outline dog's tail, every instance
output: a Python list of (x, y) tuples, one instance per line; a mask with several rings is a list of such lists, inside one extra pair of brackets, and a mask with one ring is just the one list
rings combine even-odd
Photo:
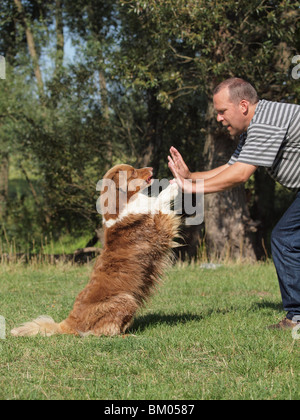
[(66, 333), (63, 327), (63, 323), (57, 324), (51, 317), (45, 316), (41, 316), (31, 322), (24, 323), (24, 324), (17, 328), (15, 328), (10, 332), (14, 336), (35, 336), (39, 334), (43, 336), (47, 337), (51, 336), (55, 334), (62, 334)]

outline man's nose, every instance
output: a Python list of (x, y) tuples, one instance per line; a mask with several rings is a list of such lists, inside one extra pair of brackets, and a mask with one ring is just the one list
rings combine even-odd
[(218, 114), (217, 115), (217, 121), (220, 122), (224, 120), (224, 117), (222, 115)]

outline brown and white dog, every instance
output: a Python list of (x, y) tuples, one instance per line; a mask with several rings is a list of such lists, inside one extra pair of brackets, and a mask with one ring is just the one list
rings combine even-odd
[(137, 310), (147, 299), (162, 275), (170, 260), (171, 250), (174, 245), (173, 239), (177, 236), (180, 223), (180, 219), (170, 208), (170, 203), (178, 194), (178, 184), (171, 184), (155, 198), (146, 196), (140, 192), (152, 183), (152, 168), (135, 169), (128, 165), (118, 165), (108, 171), (104, 178), (104, 188), (100, 197), (105, 233), (104, 249), (96, 261), (89, 283), (76, 299), (72, 310), (67, 319), (57, 324), (52, 318), (43, 316), (12, 330), (11, 334), (15, 336), (33, 336), (39, 334), (50, 336), (54, 334), (94, 335), (99, 336), (103, 335), (112, 336), (124, 333), (130, 325)]

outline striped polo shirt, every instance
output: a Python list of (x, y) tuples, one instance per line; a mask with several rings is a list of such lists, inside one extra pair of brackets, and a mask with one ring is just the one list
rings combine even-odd
[(260, 100), (257, 106), (253, 117), (246, 132), (240, 136), (240, 142), (236, 150), (228, 163), (230, 165), (238, 162), (265, 167), (270, 175), (281, 184), (289, 189), (296, 190), (300, 189), (300, 105), (282, 103)]

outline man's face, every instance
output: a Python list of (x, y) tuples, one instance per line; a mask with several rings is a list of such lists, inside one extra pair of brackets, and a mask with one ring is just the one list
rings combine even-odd
[(242, 134), (242, 132), (246, 131), (245, 123), (245, 119), (247, 108), (247, 106), (245, 110), (245, 101), (243, 101), (239, 104), (232, 103), (230, 100), (228, 88), (224, 88), (213, 97), (214, 107), (217, 113), (217, 121), (222, 123), (222, 125), (228, 129), (229, 133), (233, 136)]

